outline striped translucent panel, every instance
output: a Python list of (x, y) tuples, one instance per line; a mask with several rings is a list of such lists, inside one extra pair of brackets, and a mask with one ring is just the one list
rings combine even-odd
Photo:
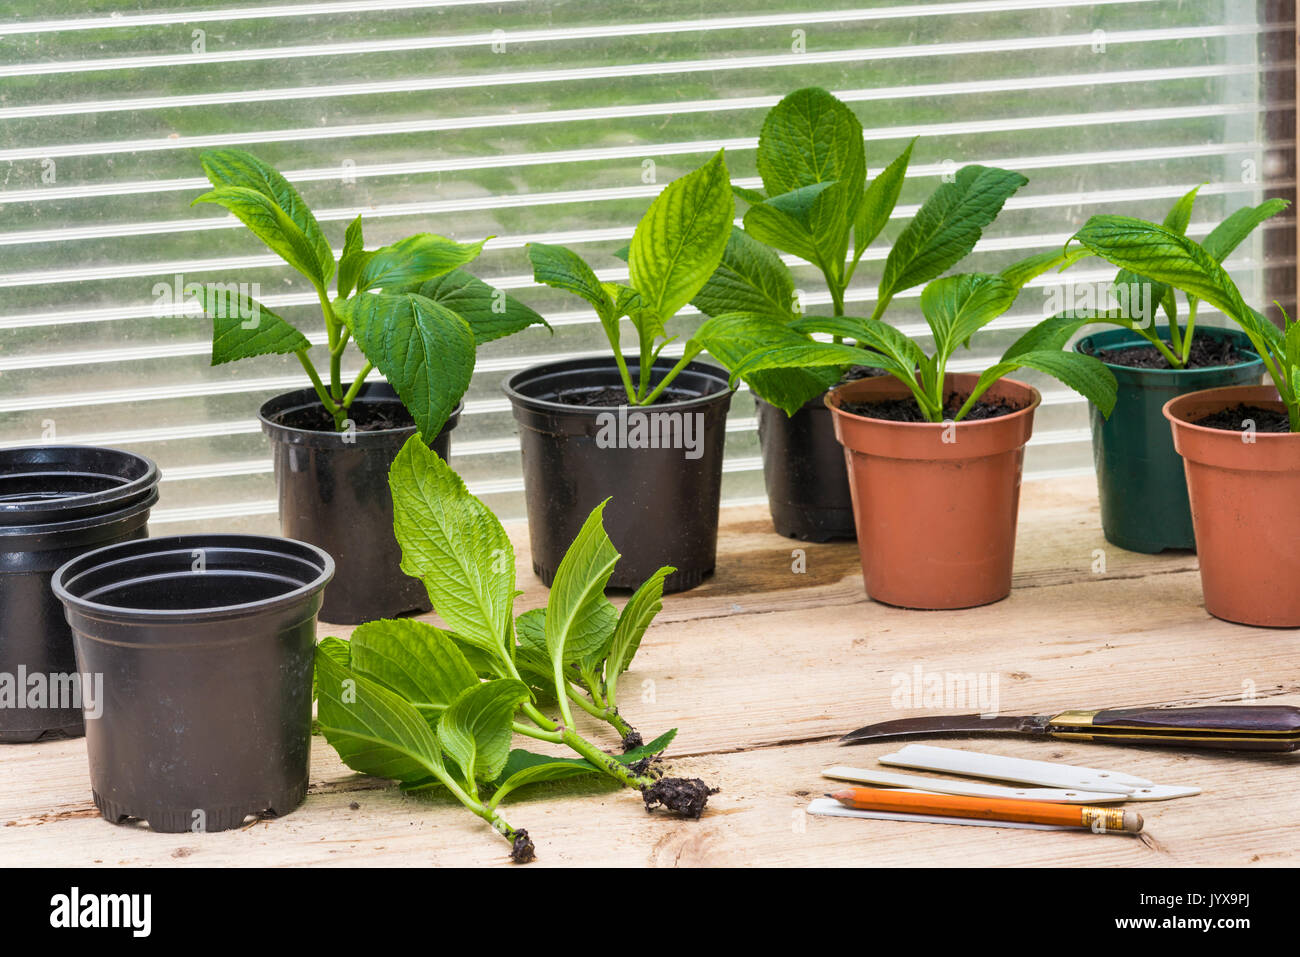
[[(902, 4), (754, 0), (714, 5), (692, 0), (533, 2), (526, 0), (348, 0), (270, 4), (249, 0), (141, 1), (118, 13), (119, 0), (79, 0), (78, 6), (7, 0), (0, 37), (0, 444), (48, 440), (128, 446), (157, 458), (167, 476), (156, 524), (273, 530), (275, 504), (268, 452), (254, 412), (269, 395), (305, 384), (296, 360), (276, 356), (210, 368), (207, 323), (157, 309), (158, 284), (211, 280), (259, 282), (264, 300), (322, 341), (320, 320), (306, 284), (217, 208), (187, 205), (204, 186), (196, 156), (203, 146), (236, 145), (254, 150), (297, 182), (336, 245), (348, 220), (363, 212), (371, 244), (425, 229), (463, 239), (496, 236), (476, 268), (482, 277), (523, 297), (550, 318), (555, 333), (534, 330), (483, 349), (453, 453), (458, 469), (493, 506), (511, 516), (522, 509), (514, 422), (498, 387), (507, 373), (543, 359), (600, 350), (596, 319), (574, 300), (532, 285), (523, 246), (534, 239), (574, 245), (614, 279), (626, 273), (613, 255), (661, 185), (724, 146), (735, 178), (755, 185), (755, 138), (766, 108), (797, 86), (824, 85), (852, 105), (865, 126), (870, 169), (877, 172), (912, 136), (921, 135), (897, 219), (907, 218), (945, 173), (972, 161), (1019, 169), (1030, 177), (968, 262), (985, 269), (1062, 241), (1091, 214), (1109, 210), (1160, 219), (1178, 194), (1205, 182), (1191, 232), (1197, 236), (1237, 205), (1294, 192), (1293, 26), (1253, 0), (974, 0)], [(1027, 468), (1036, 475), (1089, 467), (1086, 405), (1054, 383), (1042, 383), (1046, 394)], [(1238, 250), (1232, 266), (1254, 302), (1294, 283), (1286, 248), (1295, 220), (1281, 217)], [(756, 499), (763, 491), (751, 397), (738, 394), (731, 413), (725, 497)], [(1034, 287), (957, 366), (975, 369), (1043, 314), (1050, 278)], [(870, 304), (887, 244), (878, 244), (850, 295), (850, 308)], [(914, 290), (891, 313), (909, 333), (924, 333)], [(816, 274), (791, 261), (813, 307), (829, 307)], [(1106, 280), (1110, 270), (1082, 267), (1077, 280)], [(673, 331), (687, 334), (699, 317), (686, 313)]]

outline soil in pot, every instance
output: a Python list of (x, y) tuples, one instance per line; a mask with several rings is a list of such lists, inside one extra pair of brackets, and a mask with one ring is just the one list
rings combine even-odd
[[(1185, 369), (1200, 369), (1249, 363), (1255, 360), (1255, 355), (1238, 348), (1233, 339), (1209, 334), (1203, 334), (1194, 338)], [(1167, 359), (1154, 345), (1145, 343), (1118, 347), (1098, 349), (1093, 355), (1105, 363), (1130, 368), (1174, 371)]]
[[(1250, 350), (1249, 340), (1238, 330), (1203, 327), (1197, 329), (1187, 369), (1171, 369), (1158, 350), (1129, 329), (1116, 329), (1093, 334), (1081, 339), (1074, 349), (1105, 361), (1118, 382), (1117, 403), (1108, 420), (1090, 407), (1091, 431), (1103, 530), (1107, 541), (1128, 550), (1147, 553), (1196, 547), (1182, 459), (1177, 455), (1162, 409), (1168, 401), (1177, 396), (1212, 387), (1259, 383), (1264, 365)], [(1167, 338), (1167, 326), (1156, 330)]]
[(1194, 424), (1209, 428), (1233, 431), (1240, 434), (1249, 428), (1257, 432), (1274, 433), (1290, 433), (1290, 424), (1288, 414), (1283, 410), (1273, 409), (1250, 405), (1240, 404), (1234, 407), (1216, 412), (1196, 420)]
[[(910, 397), (869, 402), (842, 402), (840, 408), (851, 414), (889, 421), (924, 423), (929, 422), (914, 399)], [(981, 398), (967, 413), (962, 421), (978, 421), (1008, 415), (1020, 408), (1006, 401), (987, 401)], [(961, 409), (969, 396), (952, 393), (945, 397), (944, 419), (953, 419)]]
[(1300, 433), (1232, 428), (1249, 410), (1255, 418), (1265, 411), (1286, 420), (1285, 408), (1270, 385), (1205, 390), (1174, 398), (1163, 408), (1172, 430), (1174, 444), (1185, 463), (1206, 610), (1217, 617), (1242, 624), (1293, 628), (1300, 627), (1300, 588), (1296, 587), (1295, 570), (1300, 560), (1300, 446)]
[(0, 742), (23, 743), (58, 736), (78, 736), (83, 733), (82, 690), (73, 677), (77, 673), (72, 637), (62, 607), (50, 588), (51, 576), (60, 565), (79, 554), (101, 546), (146, 537), (149, 512), (157, 500), (158, 469), (151, 460), (133, 453), (94, 447), (61, 446), (0, 450)]
[[(286, 537), (316, 545), (330, 553), (337, 565), (336, 578), (326, 590), (320, 619), (329, 623), (351, 624), (431, 610), (423, 584), (400, 571), (401, 551), (393, 532), (393, 507), (387, 477), (395, 455), (417, 429), (408, 411), (387, 383), (370, 383), (363, 387), (351, 408), (354, 433), (339, 433), (311, 388), (271, 398), (259, 411), (263, 430), (271, 441), (278, 494), (281, 531)], [(457, 408), (432, 446), (444, 460), (449, 456), (451, 431), (456, 427), (461, 409)]]
[[(609, 582), (613, 589), (635, 588), (664, 564), (678, 569), (665, 580), (665, 591), (680, 591), (697, 585), (715, 569), (725, 423), (731, 396), (725, 371), (704, 362), (692, 362), (671, 384), (666, 400), (645, 408), (628, 406), (613, 357), (564, 360), (528, 368), (510, 377), (504, 387), (519, 426), (532, 559), (535, 573), (549, 586), (563, 556), (592, 509), (607, 497), (613, 499), (605, 513), (606, 531), (623, 556)], [(675, 364), (661, 358), (653, 368), (659, 377)], [(637, 359), (626, 360), (635, 382), (640, 371)]]
[[(848, 406), (896, 410), (912, 400), (904, 383), (885, 377), (839, 386), (827, 395), (837, 435), (845, 450), (866, 593), (875, 600), (905, 608), (952, 609), (986, 604), (1005, 598), (1010, 592), (1023, 453), (1040, 396), (1031, 386), (1006, 378), (994, 384), (984, 396), (992, 412), (1004, 407), (1012, 411), (969, 421), (938, 423), (869, 417), (848, 411)], [(950, 373), (945, 384), (957, 397), (970, 395), (978, 376)]]
[[(833, 424), (824, 393), (810, 400), (792, 416), (755, 396), (755, 406), (767, 497), (775, 531), (786, 537), (806, 541), (821, 542), (855, 537), (852, 502), (846, 473), (843, 467), (843, 451), (835, 437)], [(856, 366), (841, 377), (840, 384), (885, 374), (882, 370)]]
[(308, 780), (316, 615), (334, 566), (327, 553), (303, 542), (243, 535), (192, 535), (117, 544), (77, 557), (57, 570), (51, 587), (65, 607), (74, 637), (78, 671), (95, 693), (84, 713), (93, 800), (105, 818), (117, 824), (136, 817), (161, 832), (216, 831), (240, 826), (249, 815), (287, 814), (304, 799)]

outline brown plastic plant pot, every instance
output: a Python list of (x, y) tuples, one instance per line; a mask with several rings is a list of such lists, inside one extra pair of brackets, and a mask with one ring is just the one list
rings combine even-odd
[[(874, 419), (844, 412), (843, 403), (910, 397), (906, 385), (891, 376), (855, 381), (832, 390), (825, 399), (833, 414), (836, 436), (844, 447), (866, 592), (874, 600), (906, 608), (938, 610), (972, 607), (999, 601), (1010, 593), (1024, 446), (1030, 438), (1034, 412), (1042, 399), (1035, 387), (1005, 378), (992, 385), (983, 398), (1012, 404), (1018, 411), (998, 418), (952, 423), (909, 423)], [(967, 396), (979, 378), (971, 374), (947, 374), (943, 392)]]
[(1246, 433), (1194, 425), (1195, 420), (1241, 404), (1286, 411), (1272, 386), (1242, 386), (1199, 391), (1171, 399), (1162, 409), (1171, 424), (1174, 446), (1184, 460), (1206, 610), (1216, 617), (1236, 623), (1274, 627), (1300, 627), (1300, 590), (1296, 584), (1296, 570), (1300, 555), (1300, 433)]

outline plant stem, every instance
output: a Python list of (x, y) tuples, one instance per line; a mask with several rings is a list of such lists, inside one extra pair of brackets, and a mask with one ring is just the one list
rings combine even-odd
[(342, 409), (348, 410), (355, 399), (366, 378), (373, 369), (373, 364), (367, 361), (350, 387), (344, 397), (342, 403)]
[(688, 347), (681, 358), (646, 398), (637, 404), (645, 406), (652, 405), (659, 397), (670, 382), (702, 351), (697, 347)]
[(644, 397), (649, 386), (652, 373), (653, 358), (652, 360), (653, 342), (643, 335), (639, 335), (639, 382), (637, 390), (635, 404), (646, 404)]
[(636, 390), (632, 382), (626, 362), (617, 343), (612, 343), (614, 346), (614, 352), (615, 358), (625, 390), (628, 396), (629, 404), (636, 404), (637, 399)]
[[(486, 805), (478, 799), (477, 793), (471, 795), (444, 769), (425, 763), (426, 768), (466, 807), (489, 824), (508, 841), (513, 844), (516, 834), (516, 830), (494, 811), (495, 804)], [(476, 791), (476, 787), (470, 781), (470, 786)]]
[(635, 730), (621, 716), (617, 710), (607, 705), (603, 707), (593, 702), (571, 686), (567, 689), (569, 697), (590, 715), (612, 726), (623, 738)]
[(1185, 367), (1190, 357), (1196, 318), (1197, 308), (1199, 300), (1193, 297), (1189, 297), (1188, 308), (1188, 316), (1181, 356), (1182, 362), (1180, 367)]
[(326, 410), (332, 415), (336, 415), (338, 407), (330, 397), (314, 365), (307, 354), (307, 349), (296, 350), (295, 354), (306, 371), (319, 398)]
[(638, 790), (643, 790), (653, 785), (655, 780), (645, 775), (636, 775), (626, 766), (610, 755), (602, 751), (566, 726), (561, 730), (563, 743), (596, 766), (625, 785)]
[(536, 739), (553, 743), (562, 743), (562, 737), (558, 731), (546, 731), (532, 725), (529, 725), (518, 722), (512, 722), (512, 727), (515, 733)]
[(1178, 358), (1170, 348), (1165, 345), (1165, 341), (1156, 335), (1152, 335), (1151, 342), (1156, 349), (1174, 369), (1178, 369), (1183, 368), (1183, 360)]
[(330, 394), (337, 404), (344, 396), (341, 380), (341, 359), (343, 348), (346, 344), (348, 336), (340, 332), (340, 323), (324, 290), (318, 287), (317, 291), (326, 327), (331, 360), (330, 366), (331, 374)]
[(828, 287), (832, 298), (833, 314), (836, 318), (844, 316), (844, 299), (845, 289), (832, 281), (830, 277), (827, 277)]
[(546, 717), (537, 707), (530, 702), (525, 702), (521, 707), (521, 711), (539, 728), (548, 732), (558, 732), (558, 726), (555, 722)]
[[(833, 316), (838, 318), (844, 316), (844, 287), (838, 284), (828, 275), (825, 278), (832, 298)], [(834, 335), (831, 340), (836, 344), (842, 344), (844, 338), (839, 335)]]

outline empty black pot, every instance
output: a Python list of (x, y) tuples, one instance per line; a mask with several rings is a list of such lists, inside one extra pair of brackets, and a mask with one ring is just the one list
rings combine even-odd
[(785, 537), (814, 542), (856, 538), (854, 515), (843, 448), (835, 437), (830, 409), (826, 406), (823, 393), (807, 403), (792, 416), (755, 396), (758, 430), (764, 467), (764, 478), (774, 529)]
[[(317, 420), (324, 413), (314, 389), (303, 389), (268, 400), (260, 409), (261, 426), (271, 441), (278, 494), (281, 532), (287, 537), (311, 543), (329, 552), (336, 564), (336, 576), (326, 592), (319, 619), (335, 624), (357, 624), (376, 619), (430, 611), (431, 605), (422, 582), (400, 572), (401, 552), (393, 531), (393, 507), (387, 474), (398, 451), (418, 431), (408, 411), (389, 384), (373, 383), (363, 386), (350, 409), (359, 429), (342, 434)], [(457, 407), (431, 447), (445, 460), (449, 455), (451, 431), (457, 426), (462, 406)], [(382, 415), (391, 427), (366, 430), (365, 426)]]
[(214, 831), (238, 827), (249, 814), (286, 814), (303, 802), (308, 784), (313, 662), (317, 611), (335, 564), (326, 552), (305, 543), (267, 537), (236, 535), (190, 535), (117, 544), (75, 558), (56, 571), (51, 587), (66, 608), (83, 682), (100, 690), (86, 709), (86, 738), (94, 803), (109, 822), (143, 818), (156, 832)]
[(62, 607), (50, 588), (51, 576), (60, 565), (77, 555), (102, 546), (146, 537), (149, 512), (157, 500), (158, 469), (151, 460), (132, 453), (96, 447), (54, 446), (0, 450), (0, 742), (24, 743), (50, 736), (77, 736), (83, 733), (80, 689), (72, 638)]
[[(605, 529), (622, 556), (609, 582), (612, 588), (636, 588), (660, 567), (669, 564), (678, 570), (665, 580), (665, 591), (681, 591), (698, 585), (715, 568), (725, 426), (732, 393), (722, 368), (694, 361), (669, 385), (668, 399), (647, 408), (579, 404), (623, 385), (613, 357), (562, 360), (535, 366), (510, 376), (504, 387), (520, 429), (526, 501), (534, 572), (550, 586), (563, 556), (593, 508), (608, 496), (614, 498), (604, 513)], [(661, 358), (653, 366), (657, 381), (675, 362)], [(639, 361), (631, 357), (626, 361), (634, 382), (639, 375)], [(657, 437), (659, 447), (645, 447)]]

